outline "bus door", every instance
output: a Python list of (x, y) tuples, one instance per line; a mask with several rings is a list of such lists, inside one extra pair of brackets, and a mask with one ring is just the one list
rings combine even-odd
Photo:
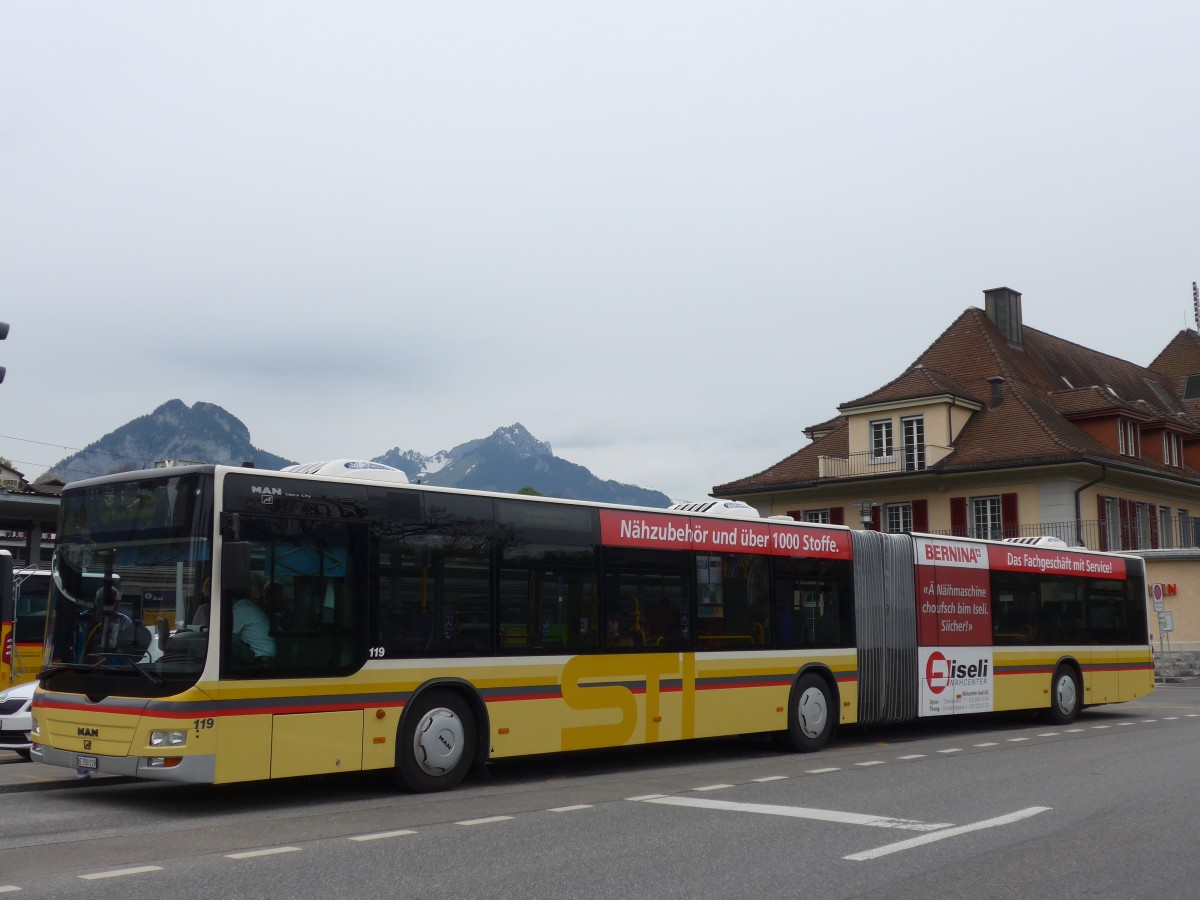
[(365, 526), (320, 518), (274, 516), (242, 519), (241, 538), (251, 544), (249, 590), (222, 592), (222, 691), (262, 705), (265, 714), (240, 725), (237, 741), (270, 748), (269, 759), (257, 760), (255, 767), (269, 766), (270, 778), (361, 770), (364, 720), (363, 708), (357, 708), (345, 677), (362, 667), (366, 654)]

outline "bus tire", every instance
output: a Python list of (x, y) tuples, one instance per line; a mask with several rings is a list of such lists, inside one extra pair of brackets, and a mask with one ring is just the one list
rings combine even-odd
[(1055, 725), (1064, 725), (1073, 722), (1078, 715), (1081, 707), (1081, 691), (1078, 677), (1074, 669), (1067, 665), (1060, 665), (1054, 673), (1051, 689), (1051, 703), (1048, 713), (1049, 720)]
[(801, 676), (792, 691), (787, 730), (781, 734), (783, 747), (796, 752), (814, 752), (821, 749), (828, 743), (834, 727), (834, 715), (837, 708), (832, 698), (827, 682), (818, 675), (810, 672)]
[(420, 695), (404, 716), (400, 725), (394, 779), (402, 788), (419, 793), (449, 790), (462, 782), (474, 764), (477, 742), (475, 721), (467, 703), (457, 692), (444, 689), (433, 689)]

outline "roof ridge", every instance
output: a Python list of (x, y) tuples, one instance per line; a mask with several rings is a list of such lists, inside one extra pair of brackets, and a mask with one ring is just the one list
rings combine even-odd
[(973, 307), (968, 312), (976, 313), (973, 317), (976, 325), (991, 354), (993, 359), (1006, 382), (1014, 382), (1014, 373), (996, 344), (994, 336), (999, 335), (999, 331), (987, 316), (986, 311), (977, 307)]
[(1083, 352), (1095, 356), (1100, 356), (1140, 370), (1144, 373), (1148, 372), (1158, 378), (1163, 378), (1162, 374), (1148, 367), (1115, 355), (1083, 345), (1077, 342), (1027, 325), (1023, 325), (1023, 330), (1035, 332), (1039, 335), (1062, 344), (1066, 344)]

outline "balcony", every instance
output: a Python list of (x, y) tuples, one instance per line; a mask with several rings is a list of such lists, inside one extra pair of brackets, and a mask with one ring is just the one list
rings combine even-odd
[(1200, 520), (1188, 518), (1181, 521), (1173, 519), (1170, 534), (1150, 533), (1146, 519), (1104, 523), (1094, 520), (1077, 523), (1073, 521), (1004, 527), (1003, 533), (981, 534), (969, 529), (965, 531), (940, 530), (933, 533), (955, 537), (978, 537), (996, 539), (1045, 536), (1057, 537), (1069, 546), (1079, 546), (1081, 538), (1084, 547), (1090, 550), (1118, 552), (1136, 550), (1200, 549), (1200, 542), (1196, 533)]
[(952, 452), (952, 448), (926, 444), (897, 447), (891, 455), (881, 456), (872, 451), (852, 453), (844, 457), (819, 456), (819, 478), (839, 478), (894, 474), (922, 470), (941, 461)]

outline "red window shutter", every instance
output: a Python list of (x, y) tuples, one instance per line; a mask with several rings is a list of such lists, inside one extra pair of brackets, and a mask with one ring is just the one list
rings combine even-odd
[(912, 527), (914, 531), (925, 532), (929, 531), (928, 508), (928, 502), (922, 498), (918, 500), (913, 500), (911, 505), (912, 513)]
[(872, 523), (871, 528), (875, 531), (881, 531), (881, 507), (877, 505), (872, 507)]
[(1099, 538), (1099, 549), (1106, 552), (1110, 549), (1108, 545), (1107, 510), (1107, 498), (1099, 494), (1097, 498), (1098, 504)]
[(1001, 497), (1001, 515), (1002, 533), (1004, 538), (1019, 537), (1018, 498), (1017, 493), (1003, 493)]
[(1119, 504), (1121, 543), (1122, 541), (1121, 549), (1133, 548), (1131, 514), (1131, 505), (1129, 501), (1125, 499), (1120, 499)]
[(830, 524), (843, 525), (845, 524), (845, 514), (844, 507), (832, 507), (830, 510)]
[(799, 521), (803, 521), (804, 519), (803, 510), (790, 510), (785, 513), (789, 516)]
[(1154, 504), (1149, 504), (1149, 521), (1150, 531), (1151, 549), (1159, 549), (1159, 536), (1157, 506)]
[(967, 517), (967, 502), (965, 497), (953, 497), (950, 499), (951, 535), (963, 537), (969, 536), (968, 522)]

